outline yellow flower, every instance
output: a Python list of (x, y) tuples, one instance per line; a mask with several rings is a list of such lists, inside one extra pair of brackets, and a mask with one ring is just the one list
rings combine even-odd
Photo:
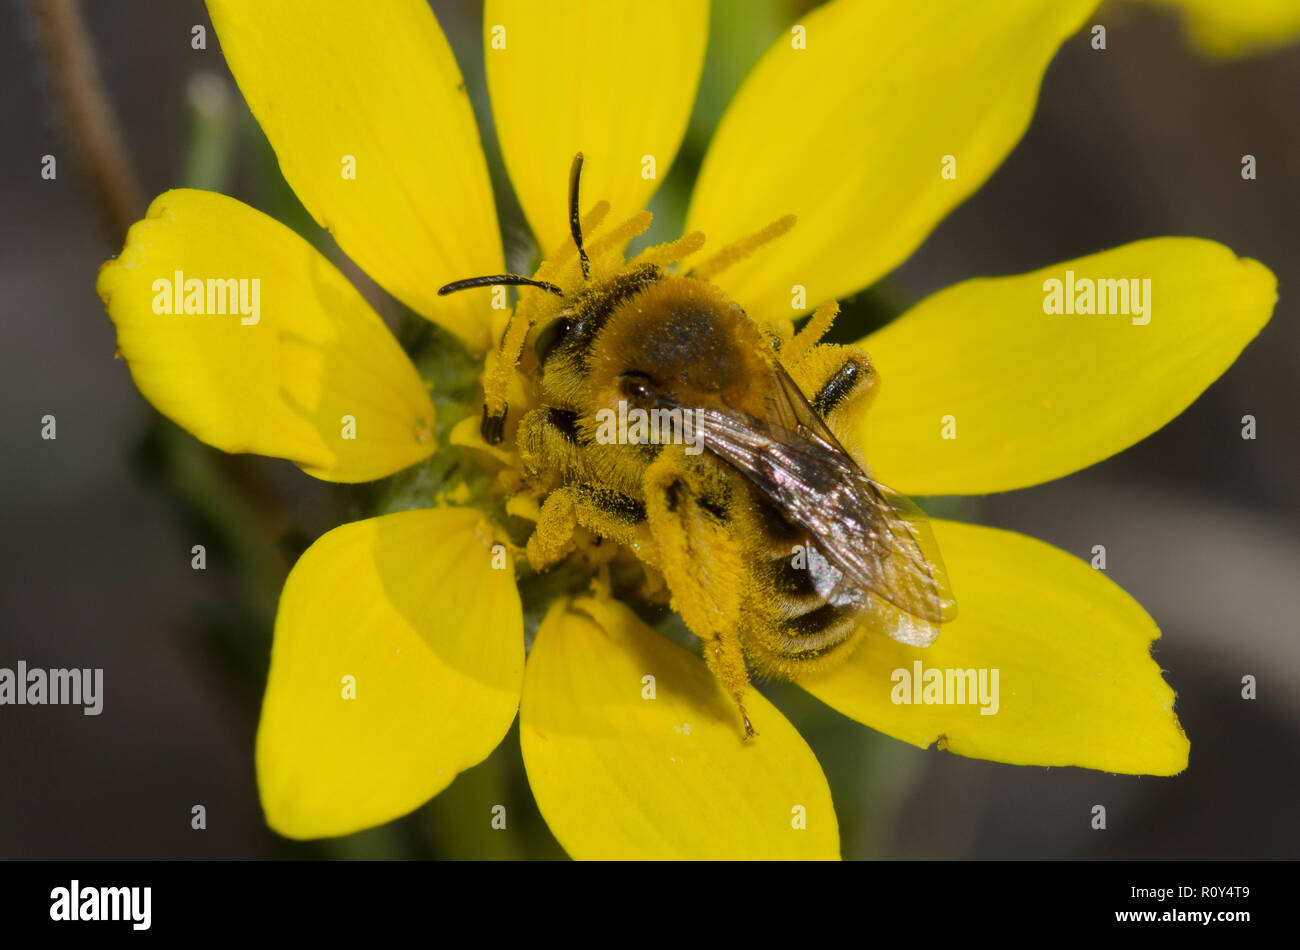
[[(761, 736), (742, 742), (730, 702), (698, 658), (647, 627), (629, 607), (597, 592), (548, 606), (525, 662), (524, 619), (514, 571), (492, 567), (501, 526), (480, 508), (445, 504), (348, 523), (322, 536), (295, 565), (282, 594), (255, 758), (268, 823), (289, 837), (339, 836), (414, 810), (494, 749), (519, 713), (523, 756), (538, 806), (559, 841), (573, 857), (838, 857), (840, 843), (829, 789), (812, 751), (778, 710), (755, 692), (748, 707)], [(1094, 8), (1092, 0), (992, 0), (926, 4), (836, 0), (810, 13), (768, 49), (721, 121), (696, 184), (686, 223), (718, 248), (793, 212), (799, 224), (714, 281), (751, 314), (791, 314), (795, 284), (810, 303), (854, 293), (889, 272), (995, 170), (1027, 128), (1045, 66)], [(885, 382), (856, 433), (878, 478), (909, 495), (982, 494), (1038, 484), (1106, 459), (1164, 425), (1223, 373), (1271, 315), (1276, 281), (1264, 267), (1208, 240), (1158, 237), (1019, 276), (966, 281), (928, 299), (864, 342)], [(281, 224), (221, 194), (177, 189), (158, 197), (97, 283), (137, 387), (162, 412), (214, 447), (286, 458), (317, 477), (342, 483), (375, 479), (418, 464), (435, 452), (434, 406), (419, 375), (377, 316), (331, 263)], [(436, 296), (447, 281), (505, 270), (491, 186), (461, 73), (425, 0), (376, 4), (208, 0), (226, 59), (297, 195), (349, 256), (393, 295), (482, 355), (502, 329), (480, 293)], [(845, 715), (907, 742), (995, 760), (1170, 776), (1185, 768), (1189, 749), (1149, 645), (1160, 634), (1149, 615), (1103, 574), (1040, 541), (971, 524), (934, 523), (962, 613), (928, 649), (869, 638), (844, 665), (800, 684)], [(615, 221), (639, 210), (669, 166), (685, 128), (703, 62), (709, 9), (702, 0), (591, 4), (488, 0), (482, 32), (496, 130), (515, 193), (543, 249), (566, 241), (566, 174), (575, 151), (587, 155), (584, 195), (608, 201)], [(1044, 284), (1067, 273), (1151, 279), (1149, 319), (1044, 314)], [(1000, 708), (893, 703), (894, 671), (927, 668), (1000, 670)], [(186, 277), (260, 279), (258, 318), (171, 314)], [(942, 438), (945, 416), (959, 426), (958, 439)]]
[(1173, 9), (1182, 15), (1186, 31), (1194, 46), (1205, 55), (1217, 59), (1234, 59), (1280, 49), (1300, 39), (1300, 4), (1293, 0), (1143, 0), (1143, 2)]

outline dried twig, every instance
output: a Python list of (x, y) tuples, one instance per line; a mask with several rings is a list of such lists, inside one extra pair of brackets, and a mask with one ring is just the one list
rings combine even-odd
[(127, 229), (143, 212), (142, 192), (128, 157), (115, 115), (107, 96), (77, 0), (29, 0), (32, 13), (39, 27), (45, 56), (73, 142), (89, 175), (111, 237), (119, 244), (124, 241)]

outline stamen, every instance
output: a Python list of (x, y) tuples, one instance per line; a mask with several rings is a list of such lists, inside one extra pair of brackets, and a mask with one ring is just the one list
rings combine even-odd
[(833, 299), (824, 302), (817, 308), (808, 322), (783, 348), (781, 354), (783, 363), (788, 367), (795, 367), (813, 346), (828, 332), (839, 311), (838, 303)]
[(757, 232), (723, 247), (716, 253), (689, 272), (687, 276), (705, 279), (713, 276), (749, 256), (761, 246), (783, 235), (794, 226), (797, 218), (793, 215), (786, 215)]
[(609, 201), (602, 199), (594, 205), (582, 222), (582, 228), (584, 235), (590, 236), (600, 224), (608, 213), (610, 209)]
[(648, 211), (642, 210), (591, 245), (588, 251), (593, 258), (613, 248), (620, 249), (629, 241), (643, 233), (650, 227), (654, 216)]
[(630, 267), (642, 264), (652, 264), (659, 267), (663, 267), (678, 261), (698, 251), (705, 241), (705, 234), (697, 231), (685, 235), (678, 239), (645, 249), (628, 263)]

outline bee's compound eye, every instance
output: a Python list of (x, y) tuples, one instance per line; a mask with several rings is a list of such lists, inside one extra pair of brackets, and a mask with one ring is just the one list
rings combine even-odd
[(622, 374), (620, 378), (620, 390), (623, 396), (629, 399), (642, 400), (650, 400), (654, 394), (649, 375), (634, 371)]
[(567, 334), (572, 326), (568, 318), (560, 318), (547, 325), (538, 335), (535, 345), (535, 353), (539, 365), (544, 364), (551, 353)]

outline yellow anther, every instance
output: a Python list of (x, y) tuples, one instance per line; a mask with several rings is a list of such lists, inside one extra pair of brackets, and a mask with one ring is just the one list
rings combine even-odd
[(756, 232), (725, 246), (692, 270), (688, 276), (706, 279), (713, 276), (749, 256), (761, 246), (785, 234), (794, 226), (797, 218), (793, 215), (786, 215)]
[(654, 216), (648, 211), (642, 210), (604, 236), (598, 241), (594, 242), (588, 246), (589, 255), (593, 258), (610, 250), (621, 250), (626, 243), (635, 237), (643, 233), (650, 227)]
[(698, 231), (687, 234), (676, 240), (647, 248), (627, 263), (633, 266), (647, 263), (662, 267), (680, 260), (698, 251), (705, 241), (704, 233)]
[(824, 302), (816, 309), (808, 323), (784, 346), (781, 353), (782, 361), (787, 367), (794, 367), (799, 363), (812, 347), (816, 345), (830, 328), (839, 311), (838, 303), (832, 299)]

